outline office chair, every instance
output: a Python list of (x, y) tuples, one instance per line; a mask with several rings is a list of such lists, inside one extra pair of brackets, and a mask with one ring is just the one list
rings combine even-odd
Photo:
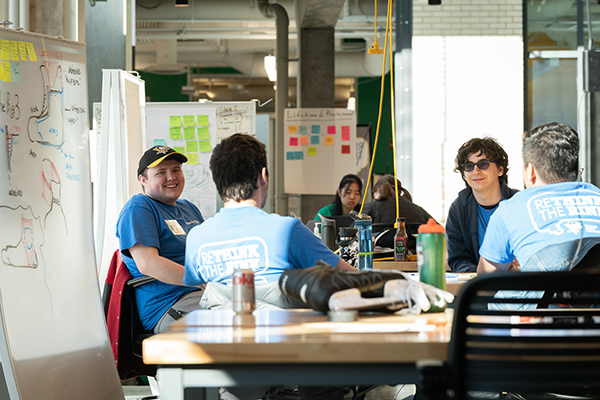
[(126, 266), (120, 256), (120, 252), (118, 249), (113, 255), (106, 280), (103, 295), (103, 302), (111, 346), (120, 379), (125, 380), (141, 376), (156, 376), (156, 366), (144, 364), (142, 357), (142, 341), (154, 333), (144, 328), (139, 317), (135, 295), (135, 288), (141, 285), (156, 280), (151, 277), (144, 277), (133, 279)]
[[(546, 398), (593, 399), (600, 398), (600, 276), (599, 270), (576, 272), (506, 272), (480, 276), (466, 283), (455, 302), (451, 341), (449, 345), (448, 361), (444, 364), (437, 360), (423, 360), (417, 364), (419, 374), (418, 397), (428, 399), (449, 399), (456, 400), (481, 398), (508, 392), (515, 398), (536, 399)], [(551, 291), (555, 294), (546, 308), (539, 308), (540, 299), (499, 299), (493, 296), (500, 290)], [(536, 309), (491, 310), (489, 304), (504, 303), (511, 305), (532, 304)]]

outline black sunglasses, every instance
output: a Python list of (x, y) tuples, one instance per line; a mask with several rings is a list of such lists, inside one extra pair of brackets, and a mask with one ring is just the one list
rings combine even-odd
[(495, 164), (495, 161), (489, 160), (479, 160), (477, 163), (469, 162), (462, 164), (462, 169), (467, 172), (469, 172), (473, 171), (476, 165), (481, 170), (485, 170), (489, 168), (490, 164), (490, 163), (494, 162)]

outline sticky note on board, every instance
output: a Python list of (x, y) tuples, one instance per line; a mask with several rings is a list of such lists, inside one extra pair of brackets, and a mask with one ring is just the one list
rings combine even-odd
[(21, 82), (20, 73), (20, 63), (16, 62), (12, 62), (10, 63), (11, 77), (11, 81), (14, 82)]
[(208, 115), (197, 115), (197, 125), (200, 126), (209, 126), (209, 119)]
[(342, 128), (341, 136), (341, 140), (344, 141), (350, 141), (350, 134), (349, 129), (346, 133)]
[(309, 138), (306, 136), (304, 136), (299, 138), (300, 145), (309, 145)]
[(10, 60), (10, 41), (8, 40), (2, 40), (2, 60)]
[(196, 153), (187, 153), (186, 156), (188, 159), (187, 165), (188, 164), (193, 165), (197, 165), (198, 163), (198, 154)]
[[(177, 152), (182, 153), (180, 154), (185, 154), (185, 147), (173, 147), (173, 149)], [(166, 143), (165, 144), (166, 146)]]
[(196, 124), (195, 117), (192, 115), (184, 115), (183, 118), (183, 126), (186, 127), (192, 126), (196, 126)]
[(176, 140), (182, 138), (181, 134), (181, 130), (180, 127), (172, 127), (170, 128), (169, 129), (169, 135), (170, 139)]
[(325, 139), (324, 144), (327, 145), (334, 145), (334, 138), (329, 136), (327, 137), (325, 137)]
[(211, 152), (211, 147), (210, 140), (203, 140), (198, 142), (199, 152), (203, 153), (207, 153)]
[(24, 41), (20, 41), (16, 42), (18, 43), (19, 54), (22, 61), (27, 61), (27, 54), (26, 45)]
[(307, 135), (307, 126), (305, 125), (301, 125), (299, 126), (298, 127), (298, 133), (302, 135)]
[(176, 115), (177, 116), (169, 116), (169, 126), (172, 127), (180, 127), (181, 125), (181, 117)]
[(320, 134), (320, 125), (312, 125), (311, 128), (311, 133), (314, 134)]
[(298, 146), (298, 138), (296, 137), (290, 137), (289, 144), (291, 146)]
[(334, 125), (329, 125), (331, 126), (327, 126), (327, 133), (330, 134), (335, 134), (336, 132), (336, 126)]
[(11, 60), (15, 61), (19, 61), (19, 57), (18, 44), (16, 41), (10, 41)]
[(297, 133), (298, 131), (297, 126), (295, 125), (292, 125), (288, 126), (288, 131), (291, 133)]
[(198, 139), (210, 139), (210, 135), (209, 128), (207, 127), (201, 127), (197, 129), (198, 137)]
[(315, 147), (308, 147), (307, 152), (308, 156), (316, 156), (317, 154), (317, 148)]
[(194, 127), (184, 127), (183, 129), (183, 133), (184, 139), (189, 139), (193, 140), (196, 139), (196, 128)]
[(198, 152), (198, 148), (197, 141), (193, 140), (190, 140), (186, 141), (186, 153), (191, 152)]
[(11, 66), (9, 61), (2, 61), (2, 72), (3, 80), (6, 82), (11, 82)]
[(342, 145), (341, 148), (341, 153), (344, 154), (350, 154), (351, 151), (350, 146), (351, 145)]
[(315, 145), (319, 145), (320, 143), (320, 136), (314, 135), (316, 136), (311, 136), (310, 139), (311, 143), (309, 144)]
[(31, 61), (37, 61), (37, 58), (33, 44), (34, 43), (28, 42), (27, 41), (26, 46), (27, 52)]
[(286, 153), (286, 159), (289, 160), (302, 160), (304, 159), (304, 155), (303, 151), (291, 151)]
[(158, 146), (158, 145), (162, 146), (166, 146), (166, 140), (164, 139), (154, 139), (153, 144), (153, 146)]

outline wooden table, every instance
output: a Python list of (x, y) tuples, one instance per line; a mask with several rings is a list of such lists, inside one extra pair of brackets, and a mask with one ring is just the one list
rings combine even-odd
[(158, 375), (161, 386), (161, 400), (182, 400), (184, 395), (197, 396), (203, 394), (216, 399), (217, 390), (203, 389), (242, 385), (358, 385), (414, 383), (417, 377), (415, 363), (418, 359), (431, 358), (445, 360), (450, 333), (451, 310), (437, 314), (423, 314), (419, 317), (384, 314), (362, 316), (356, 322), (327, 322), (327, 316), (312, 310), (256, 310), (253, 315), (239, 316), (228, 310), (197, 310), (172, 325), (171, 331), (150, 337), (143, 342), (144, 362), (159, 365)]

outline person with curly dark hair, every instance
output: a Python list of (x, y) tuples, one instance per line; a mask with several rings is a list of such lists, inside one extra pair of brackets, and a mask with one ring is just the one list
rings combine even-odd
[(483, 138), (474, 138), (466, 142), (459, 148), (455, 161), (455, 172), (459, 172), (467, 187), (459, 193), (457, 198), (450, 207), (446, 225), (448, 264), (452, 272), (476, 272), (479, 259), (479, 249), (483, 241), (489, 220), (501, 201), (512, 197), (519, 190), (508, 188), (508, 155), (496, 139), (487, 136)]

